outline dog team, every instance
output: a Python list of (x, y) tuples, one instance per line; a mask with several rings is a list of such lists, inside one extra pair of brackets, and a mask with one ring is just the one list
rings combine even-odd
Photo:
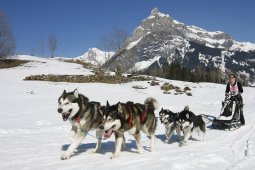
[[(100, 151), (102, 139), (109, 139), (114, 132), (115, 138), (115, 151), (111, 158), (115, 158), (119, 156), (121, 151), (125, 146), (125, 141), (124, 132), (127, 132), (135, 138), (138, 153), (143, 153), (143, 148), (141, 138), (141, 131), (150, 137), (150, 150), (153, 150), (155, 142), (155, 133), (157, 125), (157, 118), (154, 112), (158, 106), (158, 102), (152, 97), (145, 99), (144, 104), (136, 103), (129, 101), (125, 103), (118, 102), (117, 104), (110, 105), (108, 100), (106, 106), (101, 106), (100, 102), (90, 102), (88, 98), (81, 94), (80, 94), (76, 88), (73, 92), (67, 92), (64, 90), (58, 101), (58, 113), (61, 114), (64, 121), (69, 120), (72, 126), (68, 136), (71, 142), (68, 148), (60, 158), (63, 160), (70, 158), (74, 151), (81, 143), (90, 130), (96, 130), (97, 143), (95, 148), (92, 152), (96, 153)], [(187, 105), (182, 112), (176, 113), (162, 108), (159, 113), (160, 122), (165, 126), (166, 141), (168, 144), (175, 130), (178, 135), (180, 145), (186, 145), (189, 138), (191, 138), (192, 132), (195, 130), (202, 133), (204, 138), (206, 131), (205, 122), (202, 115), (196, 115), (188, 109)], [(183, 141), (182, 138), (181, 133), (183, 133)]]

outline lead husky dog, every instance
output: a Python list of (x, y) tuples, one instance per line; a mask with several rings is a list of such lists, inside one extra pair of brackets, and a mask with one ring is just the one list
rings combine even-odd
[(167, 110), (162, 108), (160, 112), (159, 113), (159, 117), (162, 125), (163, 123), (165, 127), (165, 134), (166, 138), (165, 143), (171, 142), (170, 141), (170, 140), (173, 134), (176, 129), (176, 122), (178, 118), (178, 113), (175, 113), (167, 109)]
[[(89, 102), (89, 99), (83, 95), (79, 94), (77, 89), (76, 89), (72, 92), (68, 92), (68, 93), (64, 90), (61, 96), (59, 97), (58, 102), (58, 113), (62, 114), (62, 117), (64, 121), (69, 120), (72, 125), (71, 132), (70, 130), (69, 137), (71, 143), (67, 150), (65, 151), (61, 157), (62, 160), (68, 159), (74, 151), (79, 145), (85, 137), (86, 136), (88, 131), (96, 129), (99, 127), (103, 120), (102, 110), (99, 110), (103, 107), (100, 107), (100, 103), (96, 102)], [(103, 134), (102, 130), (98, 129), (96, 132), (96, 135), (98, 139), (96, 147), (93, 152), (97, 152), (100, 150), (101, 144), (101, 138)]]
[(116, 145), (115, 152), (111, 158), (115, 158), (119, 156), (124, 138), (124, 132), (128, 132), (130, 134), (134, 136), (139, 154), (143, 153), (143, 149), (141, 141), (141, 137), (140, 130), (151, 137), (150, 147), (152, 151), (155, 141), (155, 132), (157, 124), (157, 120), (155, 116), (154, 112), (157, 106), (157, 101), (153, 98), (147, 98), (143, 104), (130, 102), (124, 103), (118, 103), (114, 105), (110, 106), (108, 102), (104, 113), (104, 120), (102, 124), (101, 129), (105, 132), (104, 135), (105, 138), (109, 138), (114, 131), (115, 133), (115, 141)]
[(205, 135), (206, 131), (205, 123), (201, 114), (196, 116), (193, 112), (190, 111), (188, 106), (185, 106), (184, 110), (179, 113), (178, 118), (176, 122), (176, 127), (177, 125), (176, 131), (179, 137), (179, 141), (181, 142), (181, 132), (183, 132), (184, 136), (183, 143), (181, 144), (187, 144), (188, 139), (190, 138), (194, 129), (195, 129), (199, 132), (202, 132), (203, 136), (203, 140), (205, 139)]

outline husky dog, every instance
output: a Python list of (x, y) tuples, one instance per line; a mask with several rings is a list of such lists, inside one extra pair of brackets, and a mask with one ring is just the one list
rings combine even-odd
[(165, 143), (171, 142), (170, 141), (170, 140), (173, 134), (176, 129), (176, 121), (178, 117), (178, 113), (175, 113), (167, 109), (167, 110), (162, 108), (160, 112), (159, 113), (159, 117), (162, 125), (163, 123), (165, 127), (165, 134), (166, 138)]
[(137, 148), (139, 153), (141, 154), (143, 153), (143, 149), (141, 141), (141, 135), (140, 130), (151, 137), (150, 147), (152, 151), (155, 143), (155, 132), (157, 124), (157, 120), (155, 116), (154, 112), (157, 106), (157, 101), (153, 98), (147, 98), (143, 104), (130, 102), (123, 103), (119, 103), (110, 106), (108, 102), (107, 103), (106, 109), (104, 113), (104, 120), (102, 124), (101, 129), (105, 132), (104, 135), (105, 138), (109, 138), (114, 131), (115, 133), (115, 141), (116, 145), (115, 152), (111, 158), (115, 158), (119, 156), (121, 150), (121, 146), (124, 140), (123, 133), (127, 131), (129, 134), (133, 135), (136, 141)]
[(205, 123), (203, 119), (202, 115), (197, 115), (197, 116), (192, 112), (190, 111), (188, 106), (186, 106), (183, 111), (180, 112), (178, 116), (178, 118), (176, 122), (176, 127), (177, 125), (176, 131), (179, 137), (179, 141), (181, 142), (181, 131), (183, 132), (184, 136), (183, 144), (187, 144), (188, 139), (190, 138), (194, 129), (195, 129), (199, 132), (198, 133), (201, 131), (203, 135), (203, 141), (206, 133)]
[(69, 137), (71, 143), (67, 150), (65, 151), (61, 157), (62, 160), (68, 159), (74, 151), (79, 145), (85, 137), (86, 136), (88, 131), (96, 129), (96, 135), (98, 139), (96, 147), (93, 152), (97, 152), (100, 150), (101, 144), (101, 138), (103, 135), (103, 131), (99, 129), (97, 129), (100, 125), (103, 121), (102, 108), (98, 102), (89, 102), (89, 99), (83, 95), (78, 93), (78, 92), (77, 88), (72, 92), (68, 92), (68, 93), (64, 90), (61, 96), (59, 97), (58, 102), (58, 113), (62, 114), (62, 117), (64, 121), (69, 120), (72, 125), (71, 132), (70, 130)]

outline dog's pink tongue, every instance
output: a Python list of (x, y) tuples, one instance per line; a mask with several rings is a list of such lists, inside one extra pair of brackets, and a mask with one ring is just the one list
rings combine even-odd
[(106, 132), (104, 134), (104, 139), (107, 139), (111, 137), (113, 130), (113, 128), (110, 129)]

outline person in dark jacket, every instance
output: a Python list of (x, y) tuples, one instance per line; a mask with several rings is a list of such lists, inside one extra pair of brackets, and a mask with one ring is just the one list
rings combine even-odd
[(245, 125), (245, 120), (243, 114), (243, 99), (241, 95), (243, 93), (243, 89), (241, 83), (236, 80), (236, 78), (235, 74), (230, 74), (229, 77), (229, 82), (226, 87), (225, 95), (227, 96), (231, 95), (229, 96), (236, 96), (240, 103), (240, 120), (242, 125)]

